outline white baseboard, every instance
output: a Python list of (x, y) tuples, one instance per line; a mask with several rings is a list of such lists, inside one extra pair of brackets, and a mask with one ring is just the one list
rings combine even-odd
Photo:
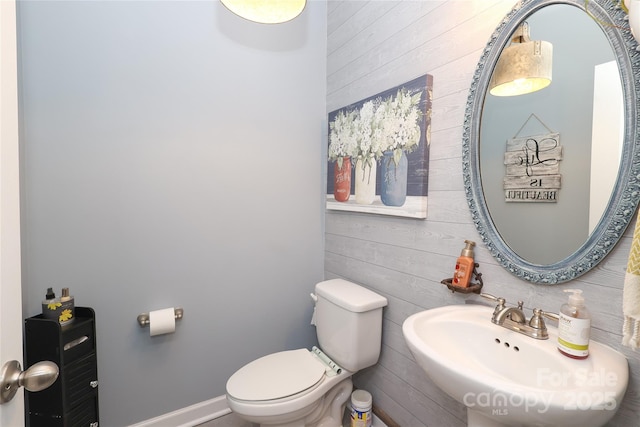
[[(193, 427), (223, 416), (228, 415), (231, 411), (228, 406), (224, 395), (183, 408), (154, 418), (131, 425), (128, 427), (164, 427), (168, 426), (183, 427)], [(374, 414), (372, 421), (372, 427), (388, 427)]]
[(372, 427), (387, 427), (387, 425), (383, 422), (374, 414), (372, 418)]
[(224, 395), (183, 408), (151, 419), (134, 424), (128, 427), (165, 427), (169, 425), (177, 427), (193, 427), (211, 420), (221, 417), (230, 413), (231, 411), (228, 406)]

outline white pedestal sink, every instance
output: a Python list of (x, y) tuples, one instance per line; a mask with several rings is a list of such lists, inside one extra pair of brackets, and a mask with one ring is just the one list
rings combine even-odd
[(525, 426), (601, 427), (611, 419), (621, 404), (628, 382), (628, 366), (626, 358), (619, 352), (603, 344), (591, 340), (589, 358), (582, 360), (571, 359), (561, 354), (556, 348), (557, 328), (548, 324), (549, 340), (538, 340), (491, 323), (493, 308), (479, 305), (457, 305), (441, 307), (417, 313), (407, 318), (403, 324), (403, 334), (414, 358), (432, 380), (446, 393), (467, 407), (469, 427)]

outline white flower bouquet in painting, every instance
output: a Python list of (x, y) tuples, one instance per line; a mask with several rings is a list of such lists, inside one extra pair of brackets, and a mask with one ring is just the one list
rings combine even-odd
[(420, 121), (422, 114), (419, 108), (421, 93), (411, 95), (406, 89), (400, 88), (395, 97), (387, 99), (379, 109), (379, 119), (382, 124), (382, 136), (385, 148), (381, 166), (381, 175), (380, 196), (383, 203), (388, 206), (401, 206), (405, 203), (407, 191), (408, 165), (407, 153), (411, 152), (417, 148), (421, 139)]
[(376, 112), (381, 100), (377, 99), (368, 101), (363, 104), (355, 121), (355, 133), (357, 144), (357, 151), (355, 161), (355, 195), (356, 203), (363, 204), (369, 204), (373, 203), (376, 193), (376, 181), (377, 163), (382, 156), (383, 150), (382, 123), (376, 120)]
[(338, 165), (341, 169), (343, 161), (353, 156), (357, 150), (357, 143), (355, 135), (355, 130), (354, 121), (358, 111), (351, 111), (347, 112), (340, 110), (335, 119), (330, 125), (330, 130), (329, 160), (338, 162)]
[(409, 153), (416, 149), (419, 144), (421, 134), (420, 125), (420, 121), (422, 114), (418, 107), (420, 102), (421, 93), (417, 93), (412, 96), (406, 89), (400, 88), (394, 98), (388, 98), (376, 111), (376, 120), (382, 124), (381, 136), (384, 141), (384, 151), (391, 151), (396, 165), (398, 164), (403, 153)]

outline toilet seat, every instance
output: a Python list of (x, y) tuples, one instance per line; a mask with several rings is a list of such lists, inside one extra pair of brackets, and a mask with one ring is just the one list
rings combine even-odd
[(298, 349), (274, 353), (260, 358), (244, 366), (231, 376), (226, 385), (227, 393), (235, 399), (246, 401), (267, 401), (279, 399), (298, 394), (319, 384), (325, 375), (325, 365), (307, 349)]

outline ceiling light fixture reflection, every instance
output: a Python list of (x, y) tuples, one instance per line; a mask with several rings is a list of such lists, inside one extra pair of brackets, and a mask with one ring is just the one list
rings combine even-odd
[(248, 20), (259, 23), (272, 24), (283, 23), (291, 20), (298, 16), (303, 10), (306, 4), (306, 0), (220, 0), (223, 5), (232, 12), (237, 15)]
[(491, 95), (500, 96), (514, 96), (534, 92), (546, 87), (552, 82), (552, 65), (553, 47), (551, 43), (546, 41), (530, 41), (528, 22), (524, 22), (516, 30), (511, 40), (511, 44), (504, 49), (493, 72), (489, 87)]

